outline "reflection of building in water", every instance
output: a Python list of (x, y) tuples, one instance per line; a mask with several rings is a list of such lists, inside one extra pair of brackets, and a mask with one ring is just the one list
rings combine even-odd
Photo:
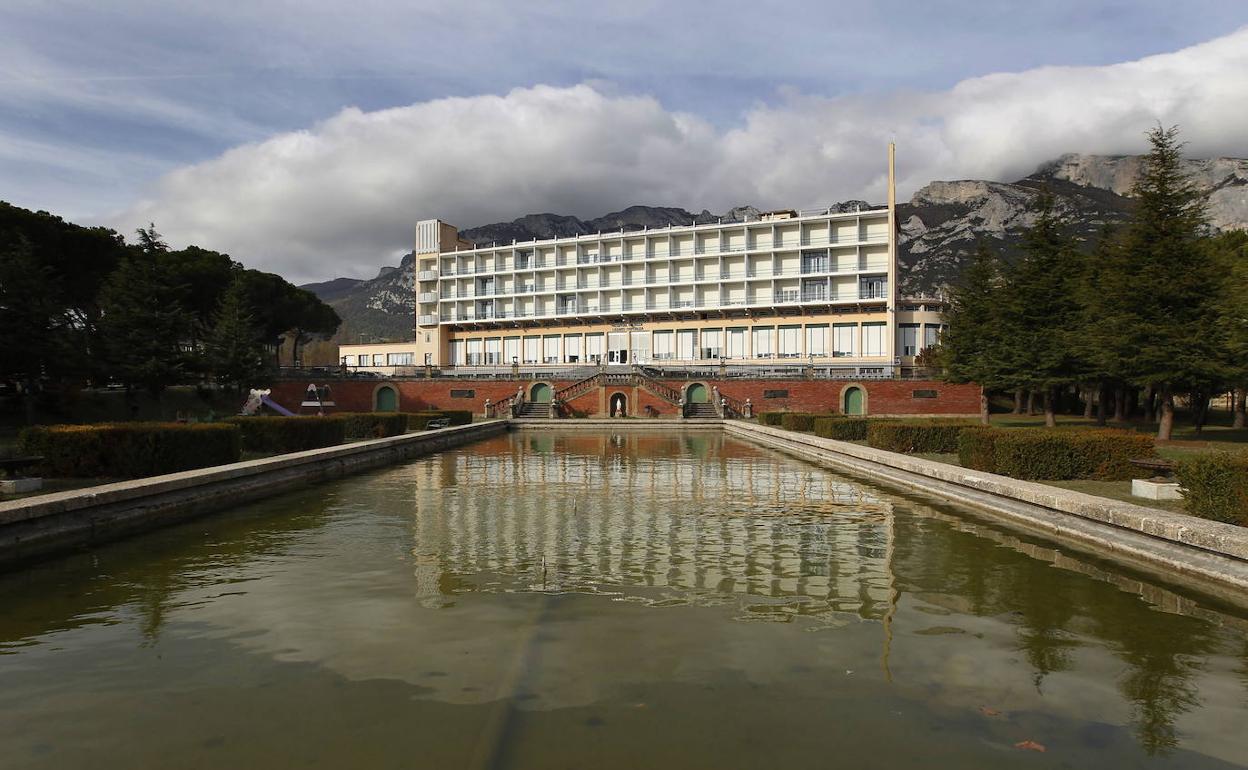
[(417, 463), (418, 509), (415, 534), (419, 590), (425, 596), (441, 590), (437, 570), (468, 576), (486, 574), (504, 590), (554, 589), (594, 591), (654, 587), (701, 594), (738, 595), (786, 601), (804, 614), (847, 612), (883, 619), (890, 596), (888, 560), (892, 534), (891, 506), (861, 487), (813, 466), (776, 462), (774, 457), (707, 433), (669, 436), (561, 436), (549, 434), (516, 434), (473, 448), (483, 451), (446, 453)]

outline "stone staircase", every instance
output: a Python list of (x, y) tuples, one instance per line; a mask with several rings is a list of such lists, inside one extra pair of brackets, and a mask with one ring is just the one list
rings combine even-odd
[(685, 413), (686, 419), (718, 419), (719, 415), (714, 405), (709, 403), (692, 403), (685, 406)]
[(519, 411), (518, 417), (528, 419), (547, 419), (551, 417), (551, 404), (548, 402), (538, 402), (526, 401), (521, 404)]

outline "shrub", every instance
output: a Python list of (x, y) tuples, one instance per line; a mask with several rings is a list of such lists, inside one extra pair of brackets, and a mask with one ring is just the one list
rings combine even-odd
[(781, 412), (760, 412), (758, 415), (758, 420), (761, 425), (776, 427), (781, 427), (783, 417), (785, 413)]
[(315, 416), (283, 417), (254, 416), (230, 418), (229, 422), (240, 427), (242, 439), (242, 446), (245, 451), (259, 453), (288, 453), (336, 445), (345, 441), (345, 419), (337, 416)]
[(861, 441), (867, 438), (869, 425), (874, 421), (865, 418), (833, 416), (816, 418), (814, 422), (814, 433), (819, 437), (845, 441)]
[(1213, 452), (1178, 461), (1175, 472), (1185, 499), (1187, 511), (1195, 515), (1214, 520), (1248, 526), (1248, 452)]
[(346, 438), (351, 439), (363, 438), (365, 439), (389, 437), (403, 434), (408, 428), (408, 415), (391, 412), (362, 412), (360, 413), (339, 413), (333, 416), (344, 420), (344, 434)]
[(59, 425), (28, 428), (20, 434), (19, 443), (22, 453), (45, 457), (42, 467), (44, 474), (57, 477), (97, 477), (138, 478), (237, 462), (241, 454), (240, 431), (236, 426), (222, 423), (206, 424), (153, 423), (134, 422), (85, 425)]
[(1005, 429), (973, 426), (962, 429), (958, 444), (959, 461), (965, 467), (1030, 480), (1068, 480), (1072, 479), (1123, 480), (1144, 475), (1144, 471), (1130, 464), (1129, 460), (1156, 457), (1153, 439), (1150, 435), (1118, 430)]
[(780, 426), (786, 430), (806, 432), (811, 432), (814, 428), (814, 423), (817, 415), (806, 413), (782, 413), (781, 417)]
[(958, 440), (962, 431), (973, 424), (965, 421), (951, 420), (875, 420), (870, 422), (866, 437), (868, 444), (872, 447), (900, 453), (954, 453), (958, 451)]

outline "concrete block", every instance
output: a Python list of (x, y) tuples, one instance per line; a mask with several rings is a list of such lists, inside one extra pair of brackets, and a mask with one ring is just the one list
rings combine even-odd
[(41, 478), (17, 478), (13, 479), (6, 479), (0, 480), (0, 493), (7, 494), (14, 494), (34, 492), (42, 489), (43, 483)]
[(1133, 479), (1132, 484), (1132, 495), (1138, 497), (1154, 500), (1179, 500), (1183, 499), (1179, 489), (1179, 484), (1174, 482), (1162, 482), (1140, 479)]

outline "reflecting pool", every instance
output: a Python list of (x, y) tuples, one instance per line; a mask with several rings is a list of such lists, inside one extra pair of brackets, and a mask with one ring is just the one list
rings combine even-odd
[(0, 576), (0, 768), (439, 768), (1112, 767), (1248, 767), (1248, 621), (1246, 615), (951, 508), (892, 492), (711, 431), (666, 434), (516, 433), (306, 490)]

